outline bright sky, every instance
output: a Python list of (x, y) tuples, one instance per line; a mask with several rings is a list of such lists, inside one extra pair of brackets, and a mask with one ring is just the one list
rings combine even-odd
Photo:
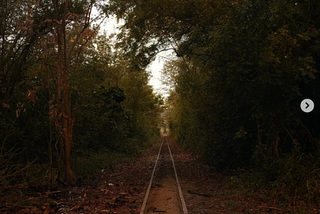
[(169, 96), (169, 89), (167, 85), (162, 84), (162, 70), (166, 62), (170, 61), (175, 58), (173, 51), (171, 50), (163, 52), (162, 52), (158, 54), (153, 62), (151, 62), (147, 68), (147, 71), (150, 71), (151, 75), (151, 77), (149, 83), (153, 88), (156, 93), (160, 94), (166, 98)]
[[(147, 68), (147, 71), (149, 71), (151, 75), (149, 83), (153, 88), (155, 93), (160, 94), (165, 97), (169, 96), (168, 92), (168, 88), (166, 85), (162, 84), (161, 80), (162, 70), (166, 61), (170, 60), (174, 55), (172, 51), (166, 51), (158, 54), (153, 62), (151, 62)], [(117, 23), (116, 17), (109, 17), (101, 26), (101, 32), (106, 31), (107, 35), (111, 35), (110, 34), (119, 32), (120, 31), (116, 29), (124, 23)]]

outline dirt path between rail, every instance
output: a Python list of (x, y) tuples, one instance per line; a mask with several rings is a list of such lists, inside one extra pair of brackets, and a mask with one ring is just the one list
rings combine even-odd
[(151, 190), (150, 196), (148, 201), (147, 210), (146, 208), (148, 214), (157, 213), (161, 212), (168, 214), (177, 214), (181, 213), (180, 206), (178, 191), (177, 187), (173, 168), (171, 159), (168, 148), (166, 143), (164, 143), (162, 149), (161, 154), (153, 183)]
[(147, 212), (148, 214), (160, 212), (170, 214), (179, 214), (180, 212), (178, 197), (177, 198), (178, 193), (176, 189), (176, 183), (175, 179), (171, 176), (165, 176), (159, 181), (154, 186), (150, 194), (150, 197), (149, 202), (147, 208)]

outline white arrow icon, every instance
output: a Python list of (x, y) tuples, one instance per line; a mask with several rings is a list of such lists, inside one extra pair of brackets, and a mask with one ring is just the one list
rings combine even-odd
[(307, 101), (306, 103), (305, 101), (306, 107), (306, 109), (310, 106)]
[(310, 99), (305, 99), (301, 102), (300, 106), (301, 110), (306, 113), (307, 113), (311, 112), (314, 108), (314, 102)]

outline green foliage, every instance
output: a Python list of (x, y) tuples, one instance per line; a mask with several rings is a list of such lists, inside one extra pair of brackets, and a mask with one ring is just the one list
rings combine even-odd
[(260, 146), (256, 149), (254, 157), (255, 163), (257, 168), (253, 170), (244, 169), (235, 171), (232, 173), (235, 175), (230, 178), (230, 185), (241, 186), (245, 189), (250, 189), (251, 191), (255, 191), (255, 189), (268, 189), (273, 188), (276, 190), (274, 194), (278, 197), (281, 195), (286, 202), (291, 202), (294, 195), (294, 200), (299, 199), (305, 200), (312, 204), (317, 202), (320, 196), (318, 191), (319, 187), (320, 172), (319, 171), (319, 158), (311, 156), (310, 154), (305, 154), (301, 153), (301, 149), (296, 142), (291, 153), (285, 155), (279, 159), (275, 159), (270, 149), (264, 146)]
[(126, 160), (128, 157), (121, 153), (113, 153), (107, 150), (101, 150), (98, 152), (93, 152), (87, 151), (80, 155), (74, 155), (71, 162), (72, 162), (74, 166), (74, 170), (77, 176), (78, 181), (90, 180), (95, 179), (97, 175), (101, 174), (102, 171), (106, 173), (113, 169), (114, 166), (122, 161)]
[[(137, 155), (159, 135), (158, 125), (160, 117), (162, 101), (160, 97), (155, 95), (148, 83), (149, 75), (144, 69), (132, 69), (130, 62), (116, 47), (111, 47), (111, 40), (104, 35), (97, 35), (90, 23), (88, 14), (81, 16), (93, 4), (102, 4), (100, 1), (70, 1), (69, 8), (71, 21), (67, 23), (66, 32), (66, 47), (68, 51), (76, 43), (75, 49), (70, 56), (69, 72), (67, 78), (70, 85), (71, 109), (72, 114), (75, 118), (72, 152), (73, 166), (79, 174), (78, 178), (83, 179), (88, 172), (98, 172), (100, 168), (109, 167), (125, 156), (129, 157)], [(48, 176), (31, 169), (43, 166), (49, 166), (51, 182), (54, 182), (63, 167), (59, 141), (61, 134), (56, 128), (57, 122), (57, 71), (56, 63), (57, 51), (53, 32), (52, 13), (52, 2), (42, 1), (32, 1), (28, 2), (5, 0), (0, 3), (1, 18), (0, 33), (0, 161), (0, 182), (2, 187), (25, 181), (29, 182), (35, 177)], [(88, 26), (77, 44), (75, 41), (83, 25)], [(19, 175), (12, 179), (12, 173), (21, 169)], [(34, 163), (30, 170), (23, 168), (30, 163)], [(63, 10), (64, 3), (60, 3)], [(89, 19), (83, 23), (85, 17)]]
[[(320, 26), (320, 13), (318, 1), (271, 0), (265, 1), (248, 0), (234, 1), (162, 1), (142, 2), (138, 0), (123, 1), (119, 0), (111, 0), (111, 9), (120, 17), (125, 19), (126, 24), (122, 35), (125, 39), (123, 45), (136, 55), (145, 54), (150, 57), (150, 44), (158, 44), (155, 52), (165, 44), (174, 44), (175, 51), (180, 59), (169, 64), (165, 70), (168, 80), (175, 86), (167, 103), (167, 116), (171, 133), (185, 146), (208, 162), (216, 166), (218, 170), (235, 169), (242, 167), (252, 167), (266, 175), (265, 183), (272, 182), (280, 185), (285, 184), (302, 193), (301, 188), (316, 180), (318, 175), (314, 170), (319, 166), (318, 160), (308, 158), (319, 156), (319, 126), (320, 110), (316, 108), (311, 114), (302, 113), (299, 107), (301, 100), (308, 97), (314, 100), (316, 106), (320, 105), (318, 97), (320, 90), (319, 32)], [(308, 163), (314, 160), (314, 165)], [(308, 171), (313, 172), (309, 176)], [(307, 174), (307, 178), (303, 178)]]
[[(317, 58), (318, 53), (306, 50), (312, 50), (310, 41), (317, 43), (318, 33), (310, 33), (310, 29), (318, 26), (317, 21), (305, 23), (304, 17), (307, 13), (304, 3), (296, 3), (289, 1), (283, 4), (278, 1), (241, 1), (234, 4), (225, 4), (222, 9), (226, 11), (216, 26), (206, 22), (206, 31), (210, 32), (204, 35), (202, 30), (203, 26), (195, 26), (193, 32), (189, 33), (187, 39), (182, 41), (178, 50), (189, 57), (188, 62), (184, 61), (179, 62), (178, 75), (175, 75), (176, 93), (171, 97), (177, 101), (168, 100), (180, 111), (173, 119), (177, 130), (171, 130), (179, 134), (181, 140), (185, 137), (190, 143), (196, 140), (195, 148), (202, 142), (206, 147), (204, 155), (220, 169), (248, 165), (258, 142), (273, 148), (273, 155), (286, 154), (292, 150), (294, 140), (299, 140), (303, 152), (312, 152), (320, 136), (314, 132), (310, 133), (319, 113), (317, 110), (307, 117), (299, 111), (299, 103), (302, 98), (311, 96), (318, 92), (318, 87), (310, 86), (319, 83)], [(197, 69), (199, 73), (190, 73), (190, 64)], [(314, 10), (312, 14), (317, 17), (318, 11)], [(291, 12), (285, 15), (281, 12), (285, 10)], [(297, 23), (301, 24), (302, 28), (296, 28)], [(201, 132), (204, 128), (210, 135)]]
[[(99, 48), (92, 58), (92, 62), (87, 66), (83, 67), (75, 81), (80, 83), (75, 88), (75, 95), (79, 97), (78, 101), (79, 108), (77, 117), (78, 123), (75, 124), (75, 152), (80, 153), (84, 150), (91, 150), (97, 152), (102, 149), (107, 149), (111, 151), (132, 155), (136, 154), (156, 137), (159, 133), (158, 126), (158, 121), (160, 117), (160, 110), (161, 100), (153, 94), (152, 90), (148, 85), (148, 74), (143, 70), (134, 71), (129, 67), (129, 62), (122, 59), (120, 55), (112, 55), (105, 52), (105, 48)], [(98, 47), (102, 47), (105, 43), (105, 39), (101, 37), (97, 39)], [(85, 84), (81, 83), (85, 80)]]

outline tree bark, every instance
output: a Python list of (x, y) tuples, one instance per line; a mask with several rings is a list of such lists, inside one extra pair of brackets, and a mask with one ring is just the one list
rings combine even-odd
[(67, 185), (73, 185), (75, 182), (75, 178), (74, 173), (71, 167), (70, 160), (71, 151), (72, 145), (73, 133), (74, 119), (71, 113), (71, 101), (70, 84), (68, 76), (69, 58), (67, 53), (66, 36), (66, 20), (68, 4), (68, 0), (64, 1), (64, 12), (60, 20), (58, 11), (59, 7), (59, 0), (56, 0), (55, 5), (56, 5), (55, 16), (61, 23), (56, 25), (56, 36), (58, 48), (57, 73), (57, 107), (58, 111), (59, 123), (57, 128), (61, 147), (62, 148), (63, 158), (65, 170), (65, 175), (64, 180)]
[(277, 133), (276, 135), (276, 139), (274, 141), (274, 145), (273, 145), (275, 156), (279, 159), (280, 158), (279, 153), (278, 147), (279, 145), (279, 141), (280, 139)]
[[(84, 13), (83, 22), (83, 28), (77, 33), (74, 41), (70, 43), (67, 36), (68, 32), (67, 28), (68, 18), (70, 16), (68, 6), (71, 0), (52, 0), (54, 7), (54, 20), (53, 20), (55, 32), (55, 37), (57, 44), (57, 83), (57, 111), (58, 123), (57, 125), (58, 137), (61, 147), (61, 152), (65, 168), (65, 176), (64, 180), (67, 185), (73, 185), (75, 182), (75, 176), (70, 163), (70, 158), (73, 139), (73, 130), (75, 118), (72, 112), (71, 83), (69, 76), (71, 72), (70, 66), (72, 55), (76, 49), (76, 45), (80, 45), (83, 38), (82, 36), (90, 26), (90, 14), (94, 3), (90, 3), (87, 12)], [(86, 40), (90, 40), (93, 35), (93, 32)], [(62, 15), (61, 13), (61, 9), (63, 9)]]

